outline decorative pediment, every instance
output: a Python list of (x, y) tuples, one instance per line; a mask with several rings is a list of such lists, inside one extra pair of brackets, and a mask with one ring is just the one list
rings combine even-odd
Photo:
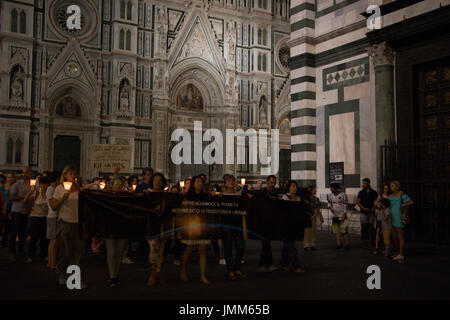
[(71, 40), (61, 53), (53, 64), (48, 73), (48, 78), (52, 80), (49, 83), (49, 89), (58, 86), (58, 84), (65, 80), (69, 80), (73, 82), (77, 82), (81, 85), (88, 88), (95, 96), (95, 87), (96, 79), (90, 65), (78, 43), (76, 40)]
[(170, 51), (169, 60), (169, 66), (170, 68), (187, 59), (194, 58), (199, 58), (209, 63), (221, 74), (225, 74), (226, 64), (219, 47), (213, 29), (212, 31), (211, 23), (203, 12), (199, 10), (194, 10), (187, 18), (182, 29), (175, 40)]

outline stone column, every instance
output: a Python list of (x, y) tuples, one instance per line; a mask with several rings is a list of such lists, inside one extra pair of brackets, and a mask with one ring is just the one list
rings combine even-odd
[(375, 71), (375, 94), (376, 116), (376, 144), (377, 166), (377, 184), (378, 188), (383, 182), (382, 180), (381, 163), (381, 146), (387, 143), (395, 141), (395, 122), (394, 79), (394, 53), (391, 47), (385, 42), (371, 46), (369, 50), (369, 55), (372, 59)]

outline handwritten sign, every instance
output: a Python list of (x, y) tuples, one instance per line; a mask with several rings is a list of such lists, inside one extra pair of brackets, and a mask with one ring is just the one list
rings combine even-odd
[(120, 168), (121, 172), (131, 171), (132, 147), (129, 145), (116, 145), (100, 144), (98, 145), (91, 145), (91, 159), (90, 164), (93, 169), (104, 172), (113, 172), (116, 168)]

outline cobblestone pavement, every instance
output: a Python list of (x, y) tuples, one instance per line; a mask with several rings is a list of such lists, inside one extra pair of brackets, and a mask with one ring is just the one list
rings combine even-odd
[[(46, 268), (45, 262), (36, 262), (29, 264), (22, 262), (9, 262), (7, 248), (0, 249), (0, 299), (197, 299), (382, 299), (450, 299), (450, 257), (448, 247), (439, 247), (429, 244), (409, 243), (406, 263), (402, 264), (386, 259), (381, 255), (374, 256), (369, 249), (363, 249), (356, 237), (352, 238), (353, 245), (349, 251), (336, 250), (332, 235), (327, 233), (320, 233), (318, 237), (318, 250), (313, 252), (299, 251), (300, 262), (308, 271), (303, 275), (297, 275), (291, 272), (281, 271), (270, 273), (258, 273), (257, 269), (260, 247), (260, 242), (252, 240), (247, 242), (243, 272), (248, 275), (248, 279), (231, 282), (225, 279), (225, 266), (219, 264), (212, 251), (209, 252), (207, 271), (208, 278), (213, 282), (210, 286), (199, 283), (199, 266), (194, 260), (189, 267), (190, 282), (182, 284), (178, 279), (178, 267), (173, 264), (171, 254), (167, 257), (163, 270), (168, 283), (163, 286), (151, 287), (146, 286), (148, 274), (147, 262), (143, 261), (130, 265), (122, 265), (120, 277), (122, 282), (119, 288), (109, 288), (107, 284), (106, 265), (105, 256), (89, 254), (86, 275), (88, 287), (86, 290), (69, 290), (64, 286), (58, 286), (56, 273)], [(366, 284), (369, 275), (365, 272), (369, 265), (378, 265), (381, 269), (381, 290), (368, 290)], [(281, 251), (281, 241), (273, 241), (274, 261), (279, 262)]]

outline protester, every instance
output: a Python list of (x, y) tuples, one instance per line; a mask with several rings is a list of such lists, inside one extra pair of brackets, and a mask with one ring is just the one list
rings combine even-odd
[[(271, 239), (264, 239), (260, 241), (262, 245), (261, 251), (258, 271), (263, 272), (267, 272), (265, 271), (272, 272), (279, 269), (273, 265), (273, 258), (271, 244)], [(275, 175), (269, 175), (266, 180), (266, 186), (264, 189), (255, 191), (253, 197), (257, 200), (261, 199), (261, 200), (265, 201), (270, 199), (275, 200), (277, 199), (275, 192), (275, 187), (277, 179)]]
[[(246, 275), (241, 272), (241, 264), (245, 249), (245, 241), (244, 236), (245, 230), (235, 230), (230, 229), (225, 231), (225, 235), (223, 239), (224, 256), (226, 264), (228, 275), (228, 280), (245, 279)], [(242, 195), (243, 188), (240, 193), (235, 191), (236, 180), (233, 175), (226, 175), (224, 179), (223, 191), (222, 196), (229, 196), (238, 197)], [(245, 229), (245, 216), (243, 216), (243, 224)], [(235, 254), (233, 257), (233, 245), (235, 250)]]
[(11, 215), (12, 201), (10, 197), (10, 194), (12, 187), (16, 181), (15, 174), (9, 173), (6, 177), (6, 183), (0, 187), (4, 194), (5, 200), (5, 209), (3, 217), (3, 224), (1, 224), (1, 228), (0, 232), (2, 239), (0, 245), (1, 248), (8, 247), (9, 243), (9, 238), (11, 219)]
[[(107, 263), (109, 278), (108, 283), (111, 288), (116, 287), (120, 284), (119, 273), (123, 257), (123, 253), (125, 249), (128, 244), (128, 238), (117, 238), (113, 236), (109, 236), (105, 238), (105, 243), (107, 255)], [(118, 193), (123, 192), (125, 183), (123, 179), (119, 177), (114, 177), (111, 190), (114, 193)]]
[(46, 236), (48, 208), (48, 203), (46, 195), (47, 190), (51, 180), (46, 176), (42, 176), (39, 180), (39, 189), (32, 188), (31, 192), (25, 197), (24, 202), (34, 203), (30, 214), (30, 238), (27, 263), (33, 262), (36, 249), (36, 244), (39, 239), (40, 255), (41, 260), (47, 259), (48, 243)]
[[(26, 235), (26, 231), (28, 220), (28, 216), (31, 209), (31, 205), (23, 201), (31, 189), (30, 184), (30, 180), (32, 177), (32, 173), (31, 168), (25, 167), (23, 170), (23, 179), (16, 182), (12, 187), (10, 193), (10, 198), (12, 201), (11, 217), (10, 238), (10, 260), (14, 261), (17, 260), (17, 254), (22, 257), (24, 256), (24, 247)], [(16, 239), (18, 235), (19, 240), (16, 249)]]
[(135, 192), (140, 193), (150, 188), (150, 181), (152, 177), (154, 172), (153, 169), (149, 168), (143, 170), (143, 180), (137, 187), (135, 191)]
[[(209, 244), (210, 246), (210, 240), (182, 240), (182, 242), (186, 244), (185, 252), (182, 259), (182, 263), (180, 277), (182, 281), (188, 281), (187, 270), (187, 266), (195, 244), (199, 246), (199, 259), (201, 282), (205, 284), (210, 284), (210, 281), (206, 277), (206, 249)], [(200, 201), (205, 199), (209, 196), (204, 192), (204, 182), (200, 175), (192, 178), (188, 192), (185, 196), (187, 200), (192, 201)]]
[[(66, 166), (63, 171), (61, 177), (61, 183), (56, 187), (52, 198), (49, 202), (52, 209), (58, 212), (58, 221), (56, 238), (57, 254), (57, 264), (56, 268), (59, 276), (59, 284), (66, 285), (66, 275), (67, 267), (71, 265), (75, 265), (80, 267), (82, 276), (84, 273), (84, 263), (86, 243), (85, 238), (80, 235), (79, 228), (78, 203), (78, 194), (80, 190), (79, 186), (75, 181), (75, 175), (76, 169), (71, 166)], [(65, 190), (64, 182), (71, 183), (70, 190)], [(86, 283), (82, 282), (82, 289), (87, 287)]]
[(341, 234), (344, 234), (346, 239), (346, 249), (349, 250), (350, 248), (350, 238), (348, 228), (349, 228), (349, 224), (346, 211), (347, 211), (347, 203), (348, 205), (347, 195), (343, 192), (341, 192), (339, 184), (335, 183), (331, 183), (331, 193), (327, 196), (328, 206), (333, 215), (332, 220), (332, 229), (335, 234), (336, 238), (336, 249), (342, 249)]
[(358, 194), (356, 202), (360, 209), (361, 238), (362, 243), (364, 248), (368, 248), (373, 244), (375, 236), (375, 231), (373, 227), (375, 219), (375, 207), (376, 201), (378, 197), (378, 193), (370, 187), (370, 179), (366, 178), (362, 180), (362, 186), (363, 188)]
[(49, 241), (48, 250), (48, 261), (47, 266), (51, 269), (56, 269), (56, 246), (55, 248), (56, 241), (57, 219), (57, 211), (53, 210), (50, 205), (50, 198), (52, 200), (55, 189), (59, 183), (60, 178), (57, 173), (50, 173), (49, 176), (50, 184), (46, 192), (46, 196), (48, 205), (47, 224), (46, 237)]
[[(283, 241), (282, 258), (280, 264), (283, 270), (288, 271), (289, 269), (289, 264), (291, 265), (295, 273), (300, 274), (304, 274), (306, 271), (299, 266), (298, 259), (297, 251), (295, 245), (295, 240), (287, 239)], [(287, 201), (301, 202), (301, 198), (297, 195), (298, 189), (297, 183), (292, 180), (288, 180), (285, 185), (288, 192), (282, 195), (280, 199)]]
[[(162, 229), (161, 232), (158, 236), (158, 238), (151, 239), (147, 239), (150, 249), (149, 257), (150, 269), (150, 275), (147, 283), (150, 287), (158, 283), (163, 285), (165, 281), (161, 271), (162, 266), (163, 258), (164, 247), (166, 242), (165, 239), (160, 238), (163, 231)], [(154, 192), (163, 192), (167, 184), (166, 180), (163, 174), (159, 173), (155, 173), (151, 178), (150, 183), (150, 189)]]
[(404, 252), (405, 243), (404, 228), (405, 227), (402, 221), (402, 210), (406, 209), (414, 204), (411, 198), (402, 191), (401, 188), (400, 182), (396, 180), (390, 182), (390, 188), (392, 193), (388, 198), (391, 204), (390, 209), (392, 216), (393, 235), (397, 240), (399, 244), (399, 253), (392, 258), (399, 262), (404, 262), (405, 259)]
[(309, 186), (306, 191), (309, 198), (308, 213), (311, 219), (311, 227), (305, 229), (303, 245), (305, 251), (316, 251), (316, 240), (317, 224), (317, 220), (320, 219), (323, 221), (323, 218), (320, 209), (320, 200), (316, 196), (317, 188), (313, 186)]

